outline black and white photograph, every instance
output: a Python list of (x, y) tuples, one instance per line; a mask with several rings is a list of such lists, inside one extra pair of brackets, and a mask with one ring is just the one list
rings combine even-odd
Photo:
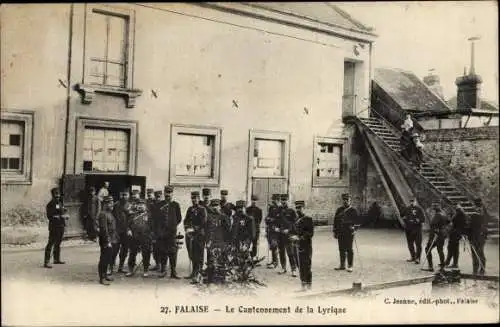
[(498, 1), (217, 2), (1, 3), (0, 8), (1, 206), (1, 323), (6, 326), (313, 325), (500, 323), (499, 176)]

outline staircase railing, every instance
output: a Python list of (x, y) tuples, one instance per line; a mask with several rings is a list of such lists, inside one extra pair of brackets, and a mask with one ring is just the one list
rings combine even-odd
[[(470, 187), (459, 180), (445, 169), (441, 165), (441, 160), (438, 158), (428, 153), (428, 152), (423, 149), (424, 159), (430, 159), (432, 164), (438, 171), (442, 173), (461, 191), (470, 199), (468, 200), (473, 200), (476, 196), (469, 191)], [(382, 115), (372, 108), (371, 112), (375, 114), (378, 118), (385, 122), (393, 132), (396, 136), (401, 137), (402, 133), (396, 130), (392, 124), (385, 119)], [(466, 180), (468, 179), (465, 176), (462, 177)], [(435, 188), (432, 183), (428, 183), (431, 185)], [(398, 155), (402, 156), (398, 152)]]

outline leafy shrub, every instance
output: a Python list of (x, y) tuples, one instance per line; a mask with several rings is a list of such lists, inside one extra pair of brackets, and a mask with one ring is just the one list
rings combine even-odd
[(45, 215), (42, 211), (28, 208), (21, 206), (19, 206), (2, 212), (1, 218), (1, 222), (2, 226), (38, 226), (42, 225), (46, 223), (46, 219)]

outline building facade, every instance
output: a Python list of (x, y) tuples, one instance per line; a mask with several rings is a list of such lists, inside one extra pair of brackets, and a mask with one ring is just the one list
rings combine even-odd
[[(175, 187), (174, 195), (185, 210), (189, 202), (189, 191), (209, 186), (217, 195), (220, 189), (228, 189), (230, 200), (249, 199), (251, 194), (260, 195), (260, 205), (266, 206), (271, 193), (289, 193), (292, 199), (307, 200), (309, 211), (318, 218), (328, 218), (339, 204), (340, 194), (352, 189), (359, 179), (354, 170), (353, 127), (342, 122), (349, 116), (368, 116), (371, 73), (371, 48), (376, 35), (339, 9), (326, 3), (306, 4), (118, 4), (93, 4), (3, 5), (1, 11), (2, 205), (2, 215), (19, 208), (41, 213), (50, 195), (49, 189), (74, 176), (104, 175), (115, 180), (121, 176), (144, 176), (147, 186), (159, 189), (168, 184)], [(356, 201), (364, 201), (360, 193)], [(89, 187), (84, 182), (77, 187)]]

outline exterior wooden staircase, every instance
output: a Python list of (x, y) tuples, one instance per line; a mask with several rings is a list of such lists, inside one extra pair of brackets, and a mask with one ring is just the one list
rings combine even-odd
[[(424, 152), (424, 162), (420, 171), (418, 171), (414, 168), (404, 159), (400, 153), (400, 141), (401, 133), (392, 126), (391, 124), (380, 117), (372, 117), (368, 118), (357, 118), (358, 126), (373, 134), (393, 151), (393, 157), (400, 161), (399, 163), (406, 166), (407, 170), (411, 169), (416, 178), (434, 190), (434, 194), (440, 195), (442, 200), (451, 208), (460, 203), (466, 213), (470, 215), (476, 211), (472, 201), (474, 197), (464, 184), (463, 181), (458, 181), (443, 169), (439, 164), (438, 159), (433, 158)], [(491, 217), (488, 223), (488, 233), (490, 238), (498, 240), (499, 230), (499, 222), (498, 217)], [(415, 195), (419, 193), (414, 191)]]

